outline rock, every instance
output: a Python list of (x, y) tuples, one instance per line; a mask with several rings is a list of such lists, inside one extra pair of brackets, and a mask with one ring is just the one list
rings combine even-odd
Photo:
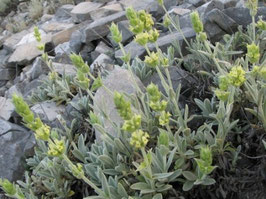
[[(182, 88), (182, 91), (192, 88), (192, 86), (197, 84), (197, 81), (194, 80), (189, 74), (189, 73), (175, 66), (171, 67), (169, 67), (169, 71), (173, 86), (174, 90), (176, 90), (180, 84), (182, 85), (181, 90)], [(158, 74), (159, 73), (154, 73), (153, 75), (148, 78), (144, 80), (143, 84), (147, 87), (150, 83), (152, 83), (158, 86), (158, 89), (166, 95), (166, 93), (162, 85), (161, 80)], [(166, 76), (165, 72), (163, 69), (162, 72), (166, 78)]]
[(54, 33), (68, 29), (74, 26), (74, 24), (70, 23), (65, 23), (53, 21), (49, 22), (47, 22), (42, 25), (41, 28), (42, 29), (46, 32), (49, 32)]
[[(22, 38), (15, 46), (15, 47), (25, 44), (33, 42), (37, 41), (36, 40), (36, 39), (34, 35), (34, 32), (31, 32), (29, 33), (22, 37)], [(40, 34), (41, 34), (41, 38), (45, 38), (47, 35), (43, 30), (39, 30)]]
[(54, 16), (55, 21), (63, 21), (69, 19), (71, 16), (71, 11), (72, 11), (74, 7), (75, 6), (71, 4), (68, 4), (64, 5), (57, 9), (57, 10)]
[(187, 3), (189, 3), (196, 7), (198, 7), (202, 5), (207, 1), (203, 0), (188, 0)]
[(33, 153), (33, 149), (35, 144), (34, 134), (17, 125), (8, 122), (4, 120), (0, 119), (0, 174), (0, 178), (4, 178), (9, 180), (13, 182), (17, 180), (22, 180), (24, 175), (24, 168), (25, 160), (24, 162), (25, 157)]
[(61, 75), (66, 74), (71, 76), (75, 76), (76, 74), (76, 69), (74, 65), (66, 64), (59, 63), (55, 62), (53, 62), (53, 66), (55, 71)]
[(41, 57), (39, 57), (35, 59), (31, 68), (28, 72), (25, 73), (29, 76), (30, 76), (31, 80), (33, 80), (37, 78), (41, 75), (43, 74), (47, 74), (49, 72), (49, 68), (48, 67)]
[(81, 57), (82, 55), (83, 60), (87, 62), (88, 63), (90, 63), (95, 59), (91, 57), (93, 57), (93, 52), (92, 52), (95, 48), (95, 47), (91, 42), (83, 46), (82, 50), (80, 52)]
[[(223, 12), (231, 18), (239, 25), (245, 26), (249, 25), (252, 21), (252, 19), (250, 15), (249, 10), (248, 8), (240, 7), (235, 7), (233, 8), (229, 8), (224, 10)], [(263, 20), (266, 20), (266, 7), (259, 7), (258, 10), (258, 12), (256, 16), (256, 21), (258, 18), (258, 16), (262, 16)]]
[(82, 46), (82, 42), (81, 40), (82, 34), (80, 30), (75, 30), (77, 31), (74, 31), (71, 35), (69, 43), (69, 46), (71, 50), (72, 51), (77, 54), (78, 53), (80, 52)]
[[(130, 40), (134, 36), (132, 32), (129, 29), (129, 21), (127, 20), (123, 21), (121, 21), (117, 23), (118, 28), (119, 30), (122, 34), (122, 39), (121, 43), (124, 44)], [(108, 38), (111, 42), (114, 47), (116, 47), (119, 45), (113, 41), (111, 37), (111, 34), (108, 34)]]
[[(7, 63), (11, 65), (14, 64), (22, 65), (26, 65), (29, 63), (38, 56), (41, 55), (41, 50), (40, 52), (37, 48), (38, 44), (37, 42), (32, 42), (28, 43), (18, 46), (8, 60), (9, 63)], [(49, 34), (44, 38), (42, 38), (42, 42), (45, 43), (51, 42), (51, 35)]]
[(176, 8), (188, 9), (193, 10), (197, 8), (193, 5), (187, 2), (184, 2), (180, 5), (176, 6)]
[(108, 16), (116, 13), (119, 12), (123, 11), (123, 9), (121, 5), (122, 4), (116, 3), (114, 4), (106, 5), (106, 6), (93, 10), (90, 15), (91, 15), (91, 17), (94, 21), (100, 18)]
[[(102, 110), (110, 119), (110, 121), (104, 119), (103, 124), (104, 124), (105, 132), (106, 132), (113, 136), (116, 136), (117, 134), (116, 130), (115, 130), (110, 122), (111, 121), (113, 121), (117, 126), (121, 125), (123, 121), (118, 114), (113, 101), (113, 96), (109, 96), (111, 95), (102, 87), (97, 90), (97, 91), (95, 95), (94, 102), (94, 113), (97, 115), (101, 115)], [(137, 91), (134, 85), (134, 79), (132, 78), (135, 78), (137, 83), (141, 89), (144, 89), (144, 87), (140, 80), (136, 77), (132, 77), (129, 71), (124, 69), (119, 68), (115, 68), (103, 81), (104, 85), (112, 91), (117, 91), (121, 93), (125, 93), (129, 95), (135, 95)], [(100, 132), (96, 131), (96, 138), (99, 142), (101, 136)]]
[(172, 9), (169, 11), (170, 16), (171, 15), (175, 15), (182, 16), (191, 12), (191, 10), (190, 9), (178, 8), (176, 7)]
[(238, 24), (231, 18), (226, 15), (221, 11), (217, 9), (213, 9), (213, 10), (209, 12), (206, 18), (210, 21), (210, 22), (215, 23), (224, 31), (227, 33), (233, 33), (237, 30)]
[(10, 68), (1, 68), (0, 66), (0, 81), (6, 80), (10, 80), (13, 79), (14, 75), (15, 77), (16, 71), (17, 70)]
[(4, 97), (0, 97), (0, 118), (1, 118), (7, 121), (10, 119), (12, 113), (14, 112), (15, 108), (13, 104), (11, 99), (7, 99)]
[(204, 25), (204, 29), (207, 34), (209, 39), (213, 42), (216, 42), (221, 40), (223, 36), (224, 35), (227, 33), (223, 31), (217, 24), (213, 23), (212, 23), (208, 21)]
[(56, 45), (57, 47), (57, 45), (62, 43), (67, 42), (69, 41), (71, 36), (73, 32), (81, 28), (85, 23), (85, 22), (77, 25), (75, 25), (70, 27), (54, 34), (52, 36), (52, 41), (55, 47)]
[(28, 98), (28, 96), (31, 96), (33, 92), (35, 92), (38, 87), (42, 85), (44, 80), (47, 79), (47, 76), (43, 74), (41, 75), (36, 79), (33, 80), (29, 82), (25, 81), (28, 83), (24, 83), (25, 85), (23, 89), (23, 96), (24, 98)]
[(82, 22), (86, 20), (90, 20), (91, 18), (91, 12), (97, 10), (98, 8), (102, 6), (102, 4), (101, 3), (87, 2), (82, 2), (77, 5), (72, 9), (71, 14), (72, 17), (74, 22), (77, 23), (78, 23)]
[(111, 71), (113, 69), (113, 65), (112, 63), (113, 61), (108, 55), (104, 54), (100, 54), (94, 61), (91, 65), (90, 67), (91, 71), (94, 71), (94, 69), (99, 68), (101, 69), (99, 70), (106, 70)]
[(51, 20), (53, 17), (53, 15), (48, 14), (44, 14), (41, 18), (41, 22), (45, 22)]
[(112, 53), (113, 49), (108, 46), (103, 42), (101, 41), (97, 46), (95, 49), (95, 51), (91, 53), (92, 59), (93, 60), (94, 60), (101, 54), (105, 54), (110, 55)]
[(8, 89), (6, 93), (6, 97), (11, 99), (14, 94), (23, 96), (23, 87), (21, 83), (19, 84), (19, 83), (12, 86)]
[(52, 102), (46, 101), (34, 105), (31, 109), (36, 115), (38, 115), (43, 122), (48, 124), (49, 125), (54, 126), (56, 123), (57, 115), (63, 115), (64, 111), (65, 111), (65, 107), (62, 105), (57, 106), (55, 102)]
[[(184, 49), (185, 47), (185, 43), (184, 45), (182, 34), (177, 32), (174, 32), (174, 33), (160, 37), (157, 41), (159, 48), (164, 52), (166, 52), (168, 47), (174, 43), (172, 42), (179, 42), (181, 49)], [(131, 55), (131, 59), (138, 57), (142, 58), (146, 53), (145, 49), (141, 46), (136, 43), (137, 42), (132, 41), (132, 42), (125, 46), (124, 48), (126, 53), (130, 53)], [(186, 28), (182, 30), (184, 35), (187, 39), (188, 40), (194, 37), (195, 37), (195, 33), (193, 29), (191, 28)], [(115, 52), (115, 56), (118, 60), (118, 58), (123, 56), (123, 54), (121, 50), (119, 50)], [(149, 51), (154, 51), (156, 48), (154, 44), (149, 44), (148, 47), (151, 50)]]
[(85, 27), (83, 31), (82, 42), (85, 43), (101, 38), (105, 36), (109, 33), (109, 28), (112, 22), (116, 23), (118, 22), (126, 19), (126, 14), (124, 11), (105, 17), (101, 18), (93, 22)]
[(206, 15), (211, 11), (214, 9), (224, 10), (222, 9), (224, 9), (224, 4), (218, 0), (212, 0), (212, 1), (207, 3), (202, 6), (202, 8), (203, 10), (206, 5), (206, 7), (204, 11), (204, 15)]
[(29, 33), (29, 31), (28, 30), (24, 30), (20, 32), (12, 35), (8, 38), (5, 41), (3, 45), (4, 45), (4, 48), (9, 49), (7, 50), (12, 51), (14, 50), (16, 45), (23, 37)]
[(65, 53), (65, 54), (70, 55), (72, 51), (70, 47), (70, 46), (69, 42), (64, 42), (66, 43), (59, 44), (55, 49), (55, 54), (59, 54), (61, 55)]
[(225, 9), (231, 7), (235, 7), (238, 1), (242, 1), (240, 0), (218, 0), (224, 4), (224, 7)]

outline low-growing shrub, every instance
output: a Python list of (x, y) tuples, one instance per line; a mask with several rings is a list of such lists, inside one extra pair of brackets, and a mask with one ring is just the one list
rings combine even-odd
[[(130, 8), (126, 10), (131, 30), (135, 35), (135, 41), (146, 49), (147, 55), (144, 60), (135, 60), (132, 67), (130, 60), (130, 54), (126, 54), (121, 43), (122, 35), (114, 23), (110, 28), (113, 40), (118, 43), (124, 54), (121, 58), (134, 79), (135, 74), (143, 80), (155, 71), (159, 74), (164, 91), (160, 91), (157, 85), (151, 84), (143, 91), (135, 81), (137, 96), (110, 91), (103, 83), (101, 76), (93, 77), (89, 67), (79, 55), (73, 54), (70, 57), (77, 70), (76, 78), (61, 77), (55, 72), (47, 54), (43, 53), (43, 58), (51, 70), (47, 83), (43, 85), (40, 93), (34, 99), (50, 99), (60, 103), (68, 103), (78, 92), (81, 97), (78, 104), (74, 105), (83, 119), (83, 126), (92, 131), (86, 133), (75, 130), (75, 119), (69, 128), (63, 119), (59, 118), (63, 129), (52, 129), (41, 121), (39, 117), (34, 115), (22, 97), (14, 95), (13, 100), (17, 112), (22, 118), (25, 125), (34, 132), (37, 142), (34, 157), (27, 159), (29, 169), (25, 177), (25, 182), (19, 181), (16, 185), (4, 180), (0, 181), (1, 186), (8, 196), (19, 199), (56, 198), (86, 198), (113, 199), (138, 198), (149, 199), (172, 198), (236, 198), (233, 188), (229, 194), (224, 188), (230, 189), (228, 175), (235, 175), (241, 151), (249, 153), (250, 149), (245, 147), (246, 135), (252, 131), (257, 138), (265, 136), (266, 126), (266, 61), (265, 48), (262, 44), (266, 37), (266, 22), (261, 20), (255, 23), (257, 2), (250, 0), (248, 4), (253, 21), (245, 31), (241, 28), (233, 36), (225, 35), (222, 41), (214, 44), (209, 41), (197, 11), (191, 13), (191, 21), (196, 34), (196, 39), (190, 42), (184, 39), (191, 54), (185, 59), (177, 45), (176, 49), (182, 58), (174, 59), (173, 47), (169, 48), (168, 53), (164, 53), (157, 47), (153, 53), (148, 49), (148, 42), (156, 45), (160, 33), (154, 27), (154, 22), (150, 14)], [(182, 109), (179, 102), (181, 91), (181, 85), (175, 90), (169, 72), (169, 66), (182, 65), (194, 75), (202, 86), (200, 93), (192, 95), (195, 99), (189, 102), (198, 108), (192, 113), (187, 103)], [(107, 113), (98, 114), (94, 113), (93, 102), (95, 91), (101, 87), (112, 96), (118, 113), (123, 121), (122, 125), (112, 122)], [(110, 135), (103, 126), (108, 119), (116, 132), (116, 136)], [(265, 153), (266, 142), (262, 139), (258, 139), (257, 153)], [(177, 23), (166, 13), (165, 17), (177, 31), (181, 31)], [(101, 134), (101, 141), (91, 141), (93, 129)], [(40, 35), (36, 27), (35, 36), (39, 44), (38, 49), (44, 51)], [(163, 0), (158, 1), (164, 9)]]

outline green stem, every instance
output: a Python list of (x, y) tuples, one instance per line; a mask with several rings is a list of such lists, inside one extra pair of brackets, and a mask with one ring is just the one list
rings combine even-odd
[(253, 14), (252, 19), (252, 23), (253, 35), (253, 39), (252, 37), (254, 44), (256, 40), (256, 35), (255, 28), (256, 26), (255, 21), (255, 17)]

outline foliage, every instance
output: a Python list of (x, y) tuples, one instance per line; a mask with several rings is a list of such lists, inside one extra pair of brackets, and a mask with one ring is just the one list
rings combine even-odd
[[(256, 24), (254, 18), (256, 11), (256, 2), (252, 1), (248, 4), (253, 21), (245, 31), (241, 28), (232, 36), (225, 35), (222, 41), (212, 44), (208, 39), (201, 21), (196, 11), (191, 14), (192, 23), (196, 33), (196, 39), (189, 42), (185, 40), (190, 53), (186, 58), (179, 52), (182, 58), (174, 59), (174, 47), (169, 48), (167, 54), (157, 47), (155, 51), (151, 52), (148, 47), (148, 43), (157, 43), (158, 31), (153, 27), (154, 23), (151, 15), (144, 11), (136, 11), (130, 7), (126, 10), (131, 30), (135, 35), (135, 40), (146, 49), (147, 54), (144, 60), (136, 59), (130, 64), (130, 55), (126, 54), (121, 41), (121, 34), (114, 23), (110, 28), (114, 41), (118, 43), (123, 53), (124, 68), (128, 69), (133, 78), (134, 73), (143, 80), (153, 73), (158, 73), (164, 90), (160, 91), (157, 85), (151, 83), (144, 91), (134, 82), (138, 95), (130, 95), (111, 91), (104, 85), (100, 74), (96, 77), (91, 74), (89, 67), (80, 56), (73, 53), (70, 57), (77, 70), (76, 77), (60, 76), (55, 72), (51, 63), (44, 51), (39, 32), (35, 28), (35, 36), (39, 44), (38, 48), (43, 52), (43, 58), (51, 70), (49, 78), (41, 88), (41, 92), (32, 99), (53, 100), (59, 103), (71, 103), (78, 113), (77, 118), (85, 118), (84, 123), (93, 130), (97, 131), (101, 136), (100, 141), (93, 142), (87, 138), (91, 134), (75, 130), (75, 119), (69, 128), (61, 117), (62, 129), (52, 129), (42, 123), (38, 117), (34, 116), (22, 98), (17, 96), (13, 97), (14, 104), (25, 125), (35, 133), (37, 141), (35, 155), (27, 160), (30, 173), (26, 173), (26, 180), (15, 185), (5, 180), (0, 181), (1, 186), (7, 195), (16, 198), (75, 198), (123, 199), (128, 198), (141, 199), (177, 198), (183, 197), (194, 198), (193, 193), (200, 193), (204, 190), (209, 190), (219, 198), (227, 198), (222, 188), (225, 178), (224, 173), (233, 173), (236, 169), (236, 163), (239, 157), (240, 148), (234, 144), (245, 145), (239, 137), (240, 132), (252, 130), (257, 133), (266, 131), (266, 61), (265, 48), (262, 44), (266, 36), (262, 19)], [(197, 94), (193, 102), (197, 107), (196, 111), (192, 112), (187, 103), (183, 108), (179, 102), (181, 95), (181, 85), (174, 90), (169, 71), (169, 66), (180, 65), (176, 60), (182, 61), (184, 67), (199, 79), (199, 85), (207, 85), (203, 89), (203, 94)], [(119, 124), (113, 122), (105, 112), (97, 114), (93, 112), (93, 103), (95, 91), (101, 87), (113, 97), (116, 108), (123, 122)], [(105, 124), (106, 119), (111, 123), (117, 136), (113, 136), (106, 131)], [(181, 30), (167, 13), (166, 16), (176, 30)], [(75, 95), (79, 97), (77, 103), (73, 101)], [(232, 137), (240, 141), (230, 143)], [(260, 145), (265, 145), (265, 141), (259, 139)], [(159, 0), (160, 5), (165, 9), (163, 1)], [(216, 185), (217, 180), (220, 184)]]

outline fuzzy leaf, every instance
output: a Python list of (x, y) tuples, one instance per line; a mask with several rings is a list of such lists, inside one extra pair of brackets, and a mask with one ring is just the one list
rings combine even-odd
[(189, 171), (183, 171), (182, 173), (185, 178), (190, 181), (195, 181), (197, 178), (197, 176), (193, 173)]

